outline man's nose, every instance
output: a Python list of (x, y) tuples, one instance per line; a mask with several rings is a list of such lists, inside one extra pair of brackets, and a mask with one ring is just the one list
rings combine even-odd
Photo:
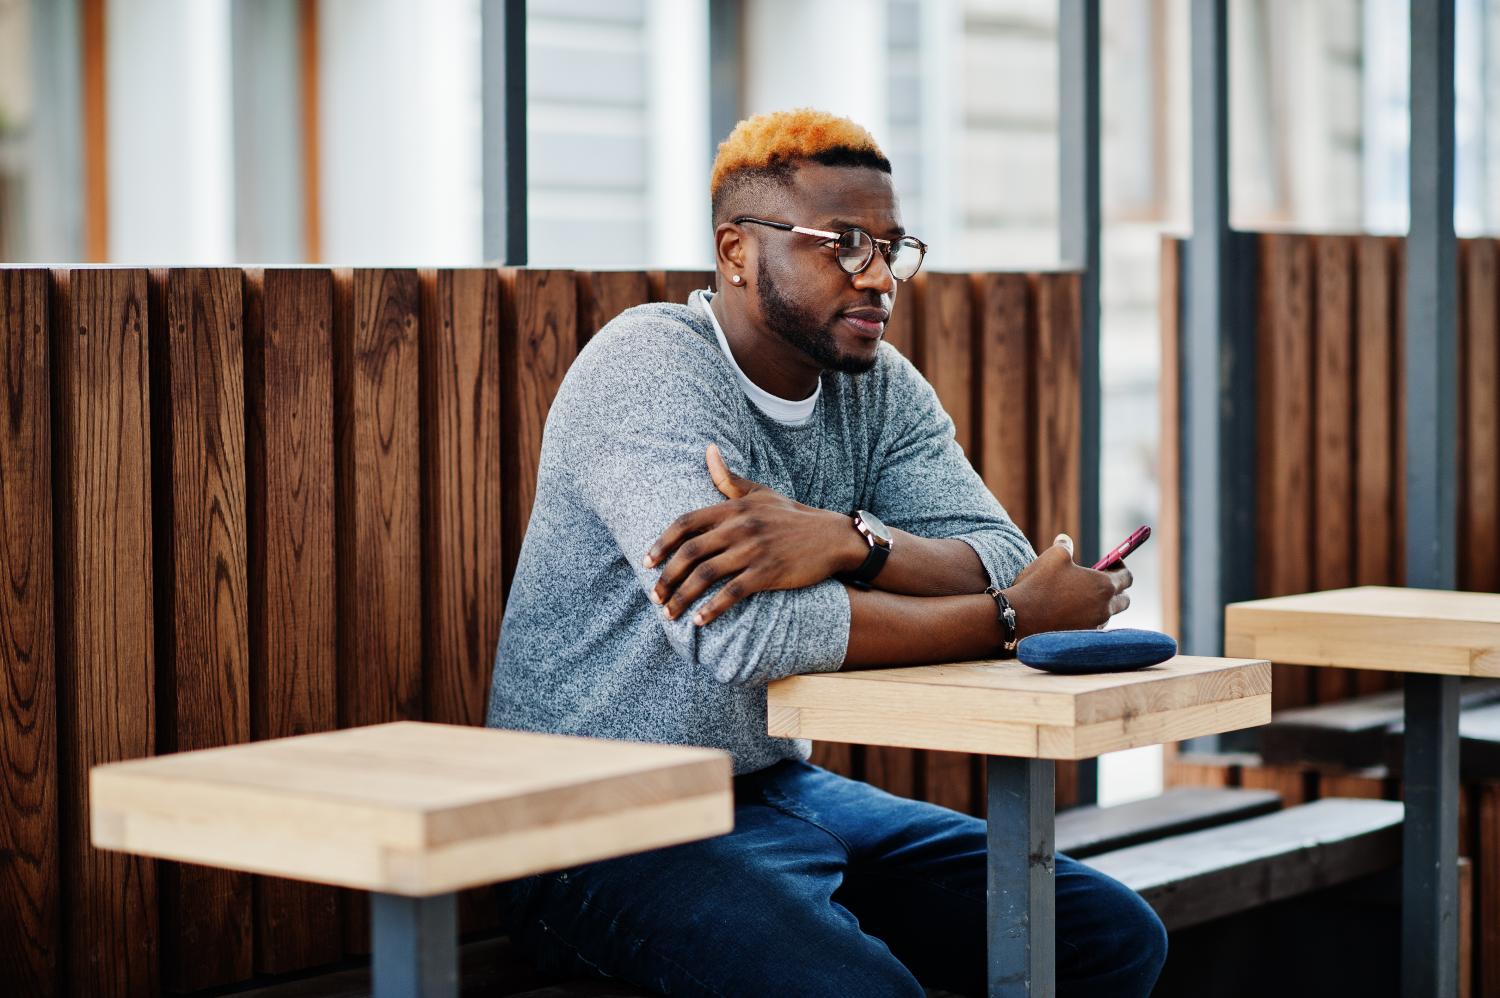
[(896, 282), (884, 254), (877, 250), (873, 255), (870, 264), (861, 272), (853, 276), (853, 285), (861, 290), (872, 290), (882, 295), (894, 295), (896, 288)]

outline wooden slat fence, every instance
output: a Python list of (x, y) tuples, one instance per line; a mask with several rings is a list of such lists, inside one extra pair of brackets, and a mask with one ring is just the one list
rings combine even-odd
[[(361, 896), (332, 888), (99, 852), (88, 845), (87, 770), (100, 762), (406, 718), (482, 724), (506, 585), (529, 515), (544, 418), (569, 364), (603, 321), (647, 300), (678, 300), (711, 282), (710, 273), (530, 270), (0, 268), (0, 713), (0, 993), (34, 995), (141, 996), (230, 987), (262, 975), (299, 972), (367, 953), (368, 912)], [(1041, 543), (1078, 526), (1079, 290), (1076, 274), (927, 274), (903, 291), (888, 335), (929, 377), (954, 419), (958, 440), (1021, 526)], [(819, 761), (901, 792), (979, 814), (983, 801), (979, 760), (964, 755), (819, 744)], [(468, 892), (461, 911), (465, 932), (496, 930), (492, 891)], [(1077, 793), (1070, 769), (1060, 769), (1059, 800)]]
[[(1383, 236), (1272, 233), (1237, 235), (1252, 242), (1254, 264), (1238, 271), (1239, 279), (1252, 282), (1257, 351), (1257, 586), (1261, 597), (1358, 585), (1402, 585), (1404, 578), (1404, 471), (1402, 357), (1404, 330), (1404, 239)], [(1465, 239), (1459, 245), (1458, 587), (1474, 591), (1500, 592), (1500, 295), (1496, 239)], [(1467, 785), (1461, 839), (1474, 860), (1476, 993), (1500, 993), (1500, 785)], [(1400, 785), (1380, 771), (1351, 773), (1259, 764), (1257, 756), (1238, 756), (1169, 765), (1168, 781), (1273, 787), (1290, 801), (1337, 795), (1400, 798)], [(1175, 630), (1178, 504), (1176, 380), (1184, 242), (1169, 237), (1162, 243), (1163, 365), (1162, 516), (1169, 630)], [(1400, 686), (1401, 674), (1369, 670), (1328, 670), (1273, 664), (1273, 701), (1276, 709), (1336, 701)]]

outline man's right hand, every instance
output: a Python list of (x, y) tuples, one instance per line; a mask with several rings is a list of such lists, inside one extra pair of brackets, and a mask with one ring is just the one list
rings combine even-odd
[(1051, 546), (1017, 576), (1012, 586), (1003, 591), (1015, 609), (1018, 637), (1047, 631), (1084, 629), (1101, 627), (1130, 604), (1127, 590), (1133, 581), (1130, 571), (1123, 565), (1111, 571), (1097, 571), (1074, 563), (1072, 539), (1061, 533)]

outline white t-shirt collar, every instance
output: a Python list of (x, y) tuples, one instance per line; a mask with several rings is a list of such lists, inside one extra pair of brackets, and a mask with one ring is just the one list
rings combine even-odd
[(802, 400), (787, 400), (767, 392), (754, 383), (743, 371), (734, 356), (723, 330), (711, 305), (712, 294), (705, 290), (700, 296), (700, 303), (712, 323), (720, 349), (729, 360), (742, 389), (753, 404), (766, 415), (777, 422), (797, 428), (811, 421), (821, 390), (821, 380), (810, 397)]

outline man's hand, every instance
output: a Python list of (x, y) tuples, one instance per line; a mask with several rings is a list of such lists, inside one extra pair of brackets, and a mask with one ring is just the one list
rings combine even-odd
[(1103, 627), (1111, 617), (1127, 608), (1130, 601), (1126, 591), (1134, 580), (1125, 565), (1111, 571), (1098, 571), (1074, 564), (1072, 540), (1065, 534), (1059, 534), (1054, 544), (1023, 570), (1005, 593), (1015, 608), (1019, 636), (1048, 631)]
[(732, 474), (716, 445), (709, 445), (705, 456), (712, 481), (727, 500), (680, 516), (653, 544), (643, 559), (648, 568), (667, 562), (650, 595), (673, 620), (718, 581), (729, 580), (692, 618), (701, 627), (741, 600), (758, 591), (798, 589), (813, 585), (861, 564), (867, 546), (845, 515), (802, 505), (772, 489)]

